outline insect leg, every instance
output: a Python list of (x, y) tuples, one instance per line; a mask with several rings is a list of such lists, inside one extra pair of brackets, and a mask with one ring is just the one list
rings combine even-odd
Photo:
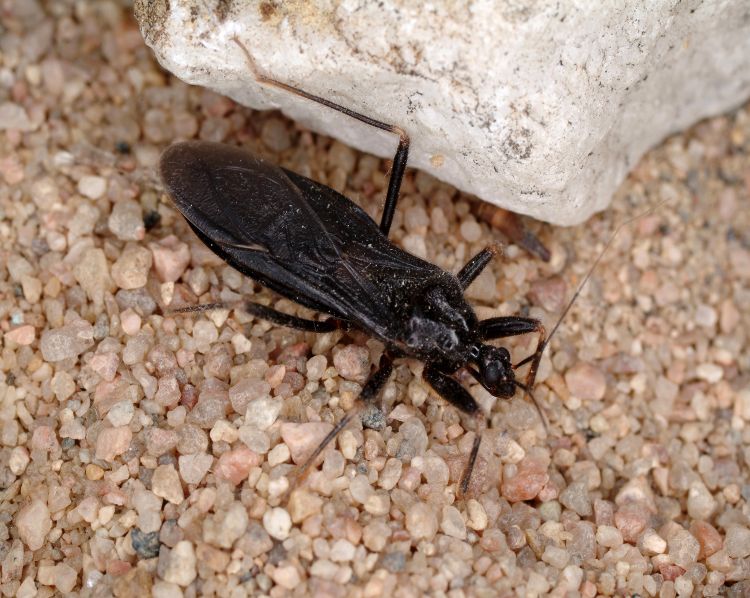
[(515, 316), (507, 316), (487, 319), (479, 323), (480, 333), (485, 340), (508, 337), (537, 332), (539, 335), (537, 346), (533, 354), (525, 358), (513, 366), (513, 369), (517, 369), (530, 362), (531, 366), (527, 375), (525, 384), (527, 388), (533, 390), (536, 374), (546, 343), (545, 330), (541, 322), (537, 319)]
[(240, 47), (255, 78), (260, 83), (276, 87), (296, 95), (315, 102), (347, 115), (359, 121), (382, 130), (393, 133), (399, 136), (399, 143), (393, 161), (386, 198), (380, 225), (381, 232), (387, 236), (389, 232), (395, 210), (404, 173), (407, 164), (410, 139), (404, 130), (398, 126), (382, 122), (347, 108), (324, 98), (263, 75), (259, 72), (249, 51), (238, 38), (234, 36), (233, 41)]
[[(288, 314), (263, 305), (251, 302), (241, 302), (242, 308), (249, 314), (269, 321), (279, 325), (301, 330), (319, 333), (330, 332), (337, 329), (348, 328), (348, 323), (337, 318), (330, 318), (320, 321), (307, 319)], [(217, 309), (231, 309), (238, 304), (228, 304), (220, 302), (181, 307), (173, 309), (169, 313), (201, 313)]]
[(344, 418), (330, 431), (304, 463), (300, 467), (290, 491), (305, 478), (311, 467), (323, 451), (354, 418), (360, 415), (363, 410), (369, 403), (377, 398), (392, 373), (392, 359), (387, 354), (383, 354), (378, 368), (367, 380), (358, 397), (358, 404), (348, 412)]
[(450, 403), (465, 413), (476, 416), (481, 429), (477, 431), (467, 465), (462, 476), (459, 486), (460, 494), (466, 494), (478, 453), (481, 441), (481, 430), (485, 425), (484, 418), (479, 406), (475, 400), (463, 386), (454, 379), (429, 364), (424, 367), (423, 377), (438, 394)]
[(348, 328), (348, 323), (337, 318), (331, 318), (321, 321), (312, 320), (291, 315), (257, 303), (249, 302), (243, 302), (243, 308), (247, 313), (279, 325), (300, 330), (320, 333), (333, 331), (337, 329), (344, 329)]
[(462, 269), (458, 272), (457, 277), (462, 288), (466, 289), (483, 270), (493, 257), (501, 253), (501, 245), (498, 243), (493, 243), (479, 252), (468, 262), (464, 265)]

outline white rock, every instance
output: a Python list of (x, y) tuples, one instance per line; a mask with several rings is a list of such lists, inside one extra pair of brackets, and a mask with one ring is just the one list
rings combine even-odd
[(278, 107), (300, 121), (366, 151), (392, 158), (397, 140), (331, 110), (278, 89), (256, 84), (241, 51), (230, 39), (237, 34), (247, 46), (262, 73), (327, 98), (379, 120), (402, 126), (412, 137), (410, 164), (503, 207), (561, 224), (574, 224), (607, 206), (614, 190), (647, 149), (668, 135), (706, 117), (740, 104), (750, 93), (750, 22), (745, 18), (746, 0), (678, 4), (665, 0), (578, 4), (553, 0), (508, 2), (495, 0), (471, 3), (432, 2), (429, 10), (406, 0), (362, 2), (267, 3), (265, 12), (255, 2), (235, 3), (220, 17), (204, 0), (174, 0), (166, 10), (163, 3), (136, 0), (135, 9), (145, 38), (164, 66), (192, 84), (204, 85), (255, 108)]
[(184, 540), (177, 543), (171, 551), (163, 576), (165, 581), (184, 587), (188, 586), (195, 578), (197, 574), (196, 569), (196, 558), (194, 548), (191, 542)]

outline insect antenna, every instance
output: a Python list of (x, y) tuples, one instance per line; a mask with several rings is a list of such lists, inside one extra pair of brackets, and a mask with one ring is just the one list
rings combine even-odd
[[(612, 234), (579, 285), (549, 334), (539, 347), (539, 351), (543, 352), (546, 347), (559, 328), (561, 324), (598, 266), (604, 256), (622, 229), (634, 222), (650, 214), (662, 206), (668, 200), (663, 200), (647, 210), (628, 219), (618, 225), (616, 229)], [(526, 363), (525, 359), (522, 363)], [(530, 390), (525, 391), (530, 393)]]
[(528, 395), (538, 412), (546, 432), (549, 433), (549, 421), (546, 414), (541, 405), (538, 401), (529, 387), (522, 383), (514, 380), (514, 384)]

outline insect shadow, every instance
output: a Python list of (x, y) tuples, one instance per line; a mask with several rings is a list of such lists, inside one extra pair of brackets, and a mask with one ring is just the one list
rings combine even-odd
[[(548, 341), (541, 321), (530, 317), (506, 316), (479, 320), (463, 293), (500, 250), (494, 243), (473, 256), (455, 275), (400, 249), (388, 240), (408, 156), (409, 136), (398, 126), (384, 123), (259, 73), (246, 47), (234, 37), (259, 83), (275, 87), (328, 107), (374, 127), (399, 136), (380, 223), (376, 224), (360, 207), (333, 189), (228, 145), (199, 141), (180, 142), (169, 147), (160, 158), (160, 172), (168, 193), (195, 233), (206, 245), (231, 266), (270, 289), (306, 307), (330, 316), (322, 320), (300, 318), (253, 302), (243, 302), (244, 309), (252, 315), (282, 326), (320, 333), (341, 329), (358, 329), (378, 339), (386, 346), (380, 362), (363, 386), (357, 403), (323, 440), (299, 470), (298, 481), (337, 434), (368, 405), (376, 401), (393, 371), (393, 359), (407, 357), (424, 361), (423, 378), (445, 401), (478, 420), (477, 432), (459, 487), (466, 494), (487, 419), (476, 400), (453, 376), (463, 368), (496, 398), (509, 399), (522, 390), (536, 403), (532, 393), (540, 360)], [(534, 353), (514, 364), (507, 349), (486, 342), (531, 333), (539, 335)], [(601, 257), (601, 253), (554, 327), (553, 335)], [(174, 310), (180, 312), (205, 311), (221, 305), (208, 304)], [(524, 365), (530, 366), (523, 382), (516, 379), (516, 371)]]

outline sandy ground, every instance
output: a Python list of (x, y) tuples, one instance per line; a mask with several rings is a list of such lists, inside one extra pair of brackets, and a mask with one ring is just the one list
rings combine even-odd
[[(301, 129), (276, 113), (256, 113), (176, 80), (159, 70), (132, 20), (116, 3), (15, 2), (0, 4), (0, 330), (0, 591), (3, 596), (239, 596), (250, 595), (453, 596), (750, 596), (749, 478), (750, 394), (748, 338), (750, 301), (750, 112), (747, 106), (670, 139), (643, 158), (605, 213), (571, 230), (530, 223), (553, 255), (547, 264), (510, 245), (467, 292), (481, 317), (526, 313), (551, 326), (619, 223), (666, 202), (622, 231), (558, 332), (542, 363), (536, 393), (550, 422), (548, 431), (523, 397), (497, 402), (476, 384), (470, 391), (492, 415), (468, 496), (457, 498), (457, 484), (474, 439), (473, 426), (425, 387), (419, 362), (400, 361), (383, 394), (383, 409), (370, 411), (343, 432), (308, 479), (285, 500), (297, 463), (351, 406), (383, 346), (358, 333), (315, 335), (270, 325), (232, 308), (197, 314), (170, 314), (169, 306), (235, 300), (245, 296), (297, 315), (313, 315), (230, 270), (200, 244), (164, 194), (155, 171), (160, 152), (174, 139), (199, 138), (237, 144), (349, 195), (375, 217), (381, 206), (388, 164)], [(453, 272), (499, 235), (475, 217), (478, 202), (423, 174), (408, 171), (393, 228), (393, 242)], [(529, 353), (533, 337), (508, 344), (517, 360)]]

